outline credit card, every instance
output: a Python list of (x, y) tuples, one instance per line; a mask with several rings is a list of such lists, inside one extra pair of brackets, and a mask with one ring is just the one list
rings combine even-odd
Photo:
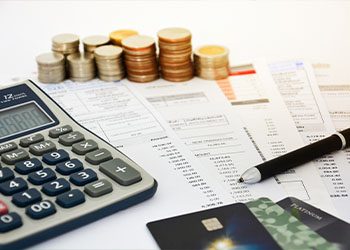
[(270, 233), (277, 243), (284, 249), (330, 249), (339, 249), (324, 238), (315, 232), (278, 205), (267, 198), (260, 198), (260, 199), (245, 203), (251, 211), (264, 226), (266, 230)]
[(350, 249), (350, 224), (331, 215), (317, 208), (298, 199), (293, 197), (289, 197), (282, 200), (277, 203), (279, 205), (317, 233), (322, 236), (329, 241), (337, 245), (339, 249)]
[(275, 241), (245, 205), (241, 203), (234, 204), (208, 210), (188, 214), (156, 221), (148, 223), (147, 226), (157, 243), (161, 249), (206, 249), (210, 250), (219, 249), (249, 249), (253, 250), (260, 249), (266, 250), (277, 249), (281, 249)]

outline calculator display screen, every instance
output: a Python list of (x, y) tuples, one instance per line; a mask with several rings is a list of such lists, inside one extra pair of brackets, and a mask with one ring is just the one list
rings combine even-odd
[(51, 123), (54, 121), (34, 102), (28, 102), (30, 103), (23, 104), (0, 111), (0, 139), (8, 136), (13, 135), (46, 125)]

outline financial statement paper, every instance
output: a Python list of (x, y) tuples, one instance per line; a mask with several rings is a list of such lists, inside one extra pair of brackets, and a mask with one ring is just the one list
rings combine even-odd
[[(229, 135), (234, 131), (228, 124), (234, 124), (235, 119), (239, 118), (243, 120), (245, 130), (254, 146), (260, 154), (260, 162), (270, 159), (297, 148), (303, 145), (302, 141), (291, 117), (272, 79), (266, 64), (262, 62), (255, 63), (237, 67), (235, 73), (227, 79), (216, 81), (203, 80), (196, 78), (189, 82), (173, 83), (161, 80), (147, 84), (128, 83), (140, 91), (145, 98), (164, 116), (168, 123), (196, 156), (200, 159), (203, 164), (214, 171), (216, 170), (215, 156), (220, 156), (233, 162), (240, 155), (235, 151)], [(335, 215), (336, 212), (325, 187), (313, 164), (310, 163), (300, 167), (286, 172), (275, 177), (276, 181), (281, 184), (288, 194), (309, 202)], [(243, 172), (232, 168), (231, 173), (237, 179)], [(253, 166), (246, 162), (242, 166), (244, 170)], [(204, 115), (212, 113), (211, 117)]]
[[(122, 82), (107, 83), (96, 79), (89, 82), (81, 83), (68, 81), (58, 84), (40, 84), (41, 88), (53, 98), (74, 118), (83, 125), (119, 149), (151, 174), (158, 181), (159, 187), (154, 197), (144, 202), (86, 226), (35, 246), (35, 249), (113, 249), (117, 248), (128, 249), (142, 248), (153, 249), (157, 247), (146, 227), (146, 223), (155, 220), (200, 210), (257, 198), (268, 192), (270, 197), (275, 200), (285, 197), (286, 195), (273, 180), (253, 187), (242, 188), (242, 192), (238, 192), (236, 197), (226, 188), (227, 180), (222, 177), (218, 178), (203, 166), (184, 145), (170, 127), (146, 100), (135, 91)], [(246, 160), (253, 164), (260, 157), (248, 139), (246, 134), (237, 127), (235, 135), (249, 144), (240, 146), (240, 150), (246, 150)], [(117, 234), (119, 241), (114, 241)], [(138, 241), (133, 240), (136, 234)], [(96, 242), (96, 238), (104, 239)]]
[[(305, 144), (309, 144), (334, 134), (336, 131), (329, 113), (317, 83), (311, 64), (303, 60), (290, 60), (286, 61), (270, 63), (269, 66), (272, 76), (286, 105)], [(350, 191), (350, 166), (346, 158), (346, 152), (342, 150), (321, 157), (313, 161), (320, 175), (328, 190), (328, 192), (337, 211), (339, 217), (346, 221), (350, 222), (350, 201), (349, 197)], [(346, 103), (338, 106), (346, 106)]]

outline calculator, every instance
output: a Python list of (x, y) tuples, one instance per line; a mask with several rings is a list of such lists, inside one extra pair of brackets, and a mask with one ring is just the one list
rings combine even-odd
[(157, 190), (157, 181), (142, 168), (117, 149), (78, 123), (32, 81), (28, 80), (23, 82), (0, 89), (0, 154), (1, 158), (0, 179), (0, 249), (17, 249), (27, 247), (89, 223), (152, 197)]

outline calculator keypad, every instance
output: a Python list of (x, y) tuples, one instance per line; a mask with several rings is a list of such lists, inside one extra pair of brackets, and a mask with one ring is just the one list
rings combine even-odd
[[(21, 227), (26, 220), (43, 220), (59, 211), (72, 208), (88, 202), (86, 198), (93, 199), (106, 195), (114, 190), (111, 182), (121, 186), (131, 185), (141, 180), (141, 174), (120, 159), (113, 159), (112, 153), (104, 148), (100, 148), (97, 142), (91, 139), (86, 139), (81, 132), (73, 131), (71, 126), (66, 125), (50, 130), (48, 136), (53, 140), (47, 140), (47, 135), (40, 133), (23, 138), (19, 141), (19, 145), (14, 142), (9, 142), (0, 146), (1, 161), (10, 166), (0, 167), (0, 193), (10, 197), (5, 199), (6, 203), (0, 200), (0, 234)], [(23, 215), (14, 212), (11, 208), (23, 209)], [(27, 218), (23, 222), (21, 216), (25, 216)]]

